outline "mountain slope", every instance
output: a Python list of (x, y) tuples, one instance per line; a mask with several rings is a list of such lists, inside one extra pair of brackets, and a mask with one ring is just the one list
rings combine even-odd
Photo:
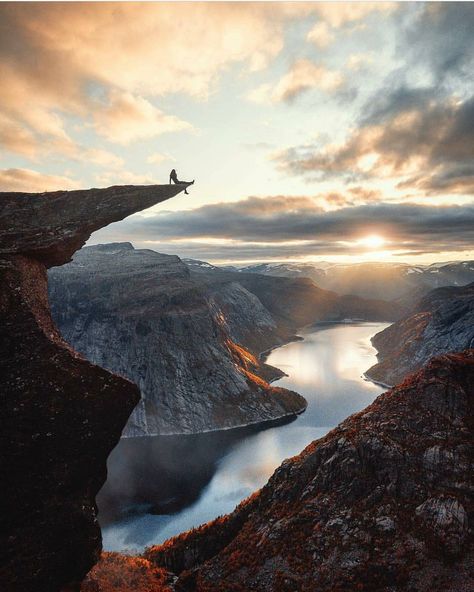
[(144, 250), (136, 250), (128, 243), (83, 248), (74, 258), (73, 262), (63, 268), (50, 271), (50, 297), (53, 315), (65, 339), (90, 360), (108, 369), (128, 377), (140, 387), (142, 398), (129, 420), (124, 436), (136, 436), (177, 433), (195, 433), (263, 422), (300, 413), (306, 406), (305, 400), (296, 393), (271, 386), (259, 376), (280, 376), (278, 372), (263, 364), (242, 345), (248, 341), (257, 349), (262, 350), (290, 337), (288, 333), (279, 331), (272, 317), (256, 297), (234, 281), (212, 286), (192, 278), (187, 266), (177, 257)]
[(380, 396), (371, 406), (347, 419), (323, 438), (312, 443), (299, 455), (284, 462), (264, 487), (244, 502), (231, 514), (148, 550), (144, 557), (152, 563), (180, 575), (175, 587), (176, 591), (213, 592), (275, 591), (288, 592), (378, 591), (457, 592), (471, 590), (473, 585), (474, 543), (470, 522), (474, 508), (472, 463), (474, 442), (473, 415), (474, 349), (462, 353), (439, 356), (405, 382)]
[(311, 280), (305, 277), (287, 277), (264, 275), (253, 273), (227, 271), (220, 268), (207, 269), (202, 267), (198, 269), (191, 267), (191, 275), (210, 285), (216, 285), (231, 281), (239, 283), (248, 291), (254, 294), (271, 314), (279, 326), (293, 332), (306, 325), (321, 321), (341, 321), (348, 318), (372, 321), (380, 321), (395, 320), (401, 317), (403, 313), (403, 308), (394, 303), (377, 299), (361, 298), (357, 296), (342, 296), (332, 291), (322, 289)]
[(298, 394), (269, 386), (266, 381), (281, 376), (281, 372), (260, 362), (259, 353), (295, 338), (294, 332), (302, 326), (318, 321), (350, 319), (384, 320), (397, 318), (399, 312), (394, 304), (338, 295), (318, 288), (311, 280), (273, 277), (224, 271), (198, 264), (195, 271), (175, 256), (165, 255), (149, 250), (135, 250), (129, 242), (83, 248), (69, 265), (50, 271), (50, 298), (53, 316), (66, 340), (91, 361), (131, 379), (140, 387), (142, 398), (128, 422), (124, 436), (190, 433), (248, 425), (293, 416), (305, 409), (306, 402)]
[(395, 384), (401, 381), (410, 373), (420, 368), (431, 357), (443, 353), (460, 351), (474, 346), (474, 283), (463, 287), (447, 287), (434, 290), (421, 300), (411, 314), (395, 323), (373, 337), (372, 342), (378, 351), (379, 362), (365, 373), (369, 378), (388, 385)]

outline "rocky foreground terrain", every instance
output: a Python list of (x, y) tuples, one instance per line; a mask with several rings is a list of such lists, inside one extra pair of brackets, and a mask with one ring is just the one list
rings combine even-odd
[(259, 353), (294, 338), (296, 328), (321, 320), (340, 320), (348, 317), (371, 320), (390, 320), (400, 314), (396, 307), (385, 302), (338, 295), (318, 288), (311, 280), (273, 277), (222, 271), (211, 267), (196, 269), (185, 264), (178, 257), (147, 250), (134, 249), (129, 242), (87, 247), (78, 252), (70, 264), (49, 272), (50, 298), (53, 317), (66, 341), (92, 362), (129, 378), (140, 387), (142, 398), (128, 422), (123, 436), (187, 434), (261, 423), (295, 415), (305, 410), (306, 402), (299, 394), (269, 385), (268, 381), (283, 374), (259, 361)]
[(323, 438), (312, 443), (299, 455), (284, 462), (263, 488), (241, 504), (233, 513), (148, 550), (142, 558), (123, 557), (108, 553), (82, 584), (82, 592), (128, 591), (225, 592), (331, 592), (339, 591), (394, 592), (468, 592), (474, 589), (473, 491), (474, 425), (472, 411), (474, 392), (474, 353), (472, 349), (461, 353), (439, 356), (403, 383), (378, 397), (369, 407), (347, 419)]
[(0, 444), (2, 452), (0, 464), (2, 509), (0, 521), (0, 589), (10, 592), (54, 592), (69, 583), (81, 580), (98, 558), (101, 548), (101, 536), (96, 517), (95, 497), (106, 478), (106, 459), (116, 444), (129, 415), (139, 398), (139, 389), (129, 381), (92, 364), (77, 353), (62, 339), (51, 318), (48, 301), (46, 268), (67, 262), (76, 249), (80, 248), (94, 230), (176, 195), (184, 186), (150, 186), (146, 187), (113, 187), (108, 189), (40, 194), (0, 193)]
[(371, 341), (378, 351), (379, 362), (366, 372), (367, 377), (384, 384), (393, 385), (401, 381), (410, 373), (420, 368), (433, 356), (444, 353), (460, 351), (474, 347), (474, 283), (463, 287), (446, 287), (433, 290), (417, 304), (412, 313), (374, 336)]

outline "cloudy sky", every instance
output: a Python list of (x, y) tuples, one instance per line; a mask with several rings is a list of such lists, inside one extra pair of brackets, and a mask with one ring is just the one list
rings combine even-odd
[(96, 233), (91, 242), (129, 240), (137, 246), (218, 262), (267, 260), (396, 261), (426, 262), (472, 258), (474, 233), (474, 3), (86, 3), (40, 3), (0, 3), (0, 191), (43, 191), (128, 184), (167, 183), (170, 168), (176, 168), (180, 178), (197, 180), (189, 196), (183, 195)]

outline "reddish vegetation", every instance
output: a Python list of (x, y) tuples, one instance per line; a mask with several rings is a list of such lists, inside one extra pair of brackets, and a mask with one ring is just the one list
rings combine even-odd
[(377, 399), (371, 406), (349, 418), (324, 438), (312, 443), (299, 455), (283, 463), (263, 489), (229, 515), (146, 552), (147, 559), (180, 575), (176, 585), (176, 591), (216, 592), (277, 591), (325, 592), (409, 590), (415, 592), (473, 590), (474, 543), (469, 524), (474, 511), (472, 462), (474, 441), (472, 408), (474, 393), (474, 349), (463, 353), (441, 356), (432, 360), (427, 367)]
[(226, 344), (236, 363), (240, 366), (241, 370), (245, 375), (249, 386), (251, 390), (261, 389), (267, 392), (268, 396), (277, 395), (279, 399), (285, 403), (287, 409), (293, 409), (295, 413), (300, 413), (305, 409), (307, 404), (304, 398), (292, 391), (282, 388), (272, 386), (260, 376), (267, 374), (267, 369), (273, 370), (273, 367), (261, 363), (253, 354), (243, 347), (226, 338)]
[(100, 560), (91, 571), (81, 585), (80, 592), (135, 592), (172, 592), (173, 588), (169, 586), (173, 578), (169, 573), (162, 569), (156, 567), (144, 558), (127, 556), (114, 553), (103, 553)]

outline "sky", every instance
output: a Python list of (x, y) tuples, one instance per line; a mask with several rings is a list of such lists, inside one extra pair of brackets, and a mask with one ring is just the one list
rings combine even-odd
[(257, 261), (379, 261), (423, 263), (474, 258), (474, 3), (394, 3), (390, 2), (338, 3), (251, 2), (109, 3), (7, 3), (0, 3), (0, 191), (38, 192), (129, 184), (167, 183), (170, 169), (175, 167), (181, 180), (196, 180), (188, 195), (182, 195), (95, 233), (90, 242), (130, 241), (137, 247), (220, 263), (249, 263)]

